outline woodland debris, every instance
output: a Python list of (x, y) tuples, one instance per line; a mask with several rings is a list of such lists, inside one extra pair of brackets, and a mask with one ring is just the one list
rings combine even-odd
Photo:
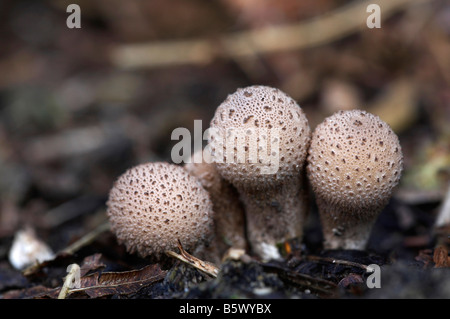
[(180, 251), (180, 254), (176, 253), (172, 251), (166, 251), (166, 254), (190, 265), (212, 277), (217, 277), (219, 271), (218, 267), (211, 263), (206, 261), (201, 260), (198, 258), (191, 255), (184, 250), (179, 240), (178, 243), (178, 247)]
[(18, 270), (22, 270), (37, 263), (37, 264), (54, 258), (54, 254), (51, 248), (44, 242), (38, 238), (33, 228), (29, 227), (18, 231), (15, 235), (13, 243), (11, 248), (9, 252), (9, 260), (12, 265)]

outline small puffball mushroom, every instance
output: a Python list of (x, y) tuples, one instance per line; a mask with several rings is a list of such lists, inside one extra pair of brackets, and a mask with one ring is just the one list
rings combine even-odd
[(110, 191), (109, 198), (107, 202), (107, 210), (112, 230), (115, 234), (119, 243), (124, 244), (130, 253), (136, 252), (143, 257), (152, 255), (158, 258), (168, 250), (177, 250), (177, 240), (179, 240), (185, 250), (193, 252), (209, 240), (213, 227), (213, 210), (209, 195), (197, 179), (189, 174), (180, 166), (163, 162), (157, 162), (138, 165), (129, 169), (117, 179)]
[[(211, 161), (211, 156), (207, 149), (199, 151), (193, 155), (191, 161), (185, 164), (184, 168), (192, 175), (198, 178), (202, 185), (208, 192), (213, 203), (215, 243), (213, 246), (219, 256), (223, 256), (229, 248), (247, 249), (247, 244), (245, 230), (245, 220), (244, 209), (240, 200), (236, 189), (227, 181), (223, 179), (217, 171), (215, 165)], [(202, 160), (198, 163), (193, 161), (198, 157), (200, 152)]]
[(277, 246), (289, 239), (301, 239), (307, 211), (307, 206), (304, 167), (311, 134), (308, 122), (302, 109), (292, 98), (278, 89), (266, 86), (252, 86), (239, 89), (228, 97), (217, 109), (210, 125), (209, 148), (219, 174), (237, 188), (243, 201), (246, 215), (247, 235), (253, 252), (263, 260), (276, 259), (281, 257)]
[(362, 250), (366, 247), (372, 227), (378, 215), (387, 204), (393, 192), (394, 187), (399, 183), (403, 165), (403, 157), (398, 138), (391, 128), (377, 116), (361, 110), (340, 111), (327, 118), (314, 130), (308, 157), (307, 171), (310, 182), (316, 198), (324, 235), (324, 249), (353, 249)]

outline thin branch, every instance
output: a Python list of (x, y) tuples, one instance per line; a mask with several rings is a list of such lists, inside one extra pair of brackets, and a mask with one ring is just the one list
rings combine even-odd
[[(355, 1), (334, 11), (312, 19), (288, 25), (272, 26), (246, 31), (238, 32), (222, 36), (217, 39), (201, 38), (197, 39), (156, 42), (132, 45), (120, 45), (114, 48), (111, 53), (111, 60), (118, 68), (148, 68), (172, 65), (189, 64), (201, 65), (209, 63), (218, 58), (224, 58), (239, 59), (249, 57), (255, 57), (261, 54), (279, 51), (307, 48), (321, 45), (344, 37), (366, 27), (366, 21), (369, 14), (366, 12), (367, 6), (373, 2), (372, 0)], [(386, 19), (396, 12), (403, 9), (409, 5), (421, 3), (428, 0), (377, 0), (382, 12), (381, 18)]]
[(108, 221), (106, 221), (101, 224), (91, 231), (72, 244), (61, 251), (60, 253), (73, 254), (80, 249), (88, 245), (97, 239), (99, 235), (110, 229), (110, 225)]
[(347, 266), (360, 268), (363, 269), (368, 272), (373, 272), (372, 268), (366, 265), (354, 262), (327, 257), (313, 256), (309, 255), (311, 256), (308, 256), (304, 257), (306, 260), (318, 262), (322, 262), (335, 264)]
[(65, 299), (69, 292), (69, 289), (74, 287), (74, 284), (76, 284), (77, 276), (79, 276), (80, 272), (80, 266), (77, 264), (72, 264), (69, 266), (70, 268), (68, 275), (65, 278), (64, 283), (62, 287), (58, 296), (58, 299)]
[(220, 269), (211, 263), (204, 261), (203, 261), (198, 258), (191, 255), (184, 250), (179, 240), (178, 242), (178, 247), (180, 251), (180, 255), (170, 250), (166, 251), (166, 254), (188, 264), (205, 273), (215, 278), (218, 274)]

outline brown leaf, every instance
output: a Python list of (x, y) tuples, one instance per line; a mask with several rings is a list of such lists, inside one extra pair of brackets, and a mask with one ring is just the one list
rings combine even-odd
[(36, 299), (49, 298), (56, 299), (58, 295), (60, 288), (52, 288), (46, 287), (42, 285), (38, 285), (29, 288), (23, 289), (11, 290), (6, 292), (2, 294), (1, 298), (6, 299)]
[[(44, 269), (52, 267), (59, 267), (73, 263), (74, 261), (73, 255), (61, 252), (54, 257), (56, 258), (40, 263), (38, 263), (29, 267), (23, 271), (23, 276), (30, 278), (42, 276), (46, 276)], [(100, 269), (106, 266), (100, 262), (101, 254), (95, 254), (85, 258), (80, 266), (81, 270), (80, 276), (84, 276), (86, 274), (90, 271)]]
[(53, 259), (42, 262), (41, 263), (37, 263), (27, 268), (23, 271), (23, 275), (26, 277), (31, 279), (35, 277), (46, 276), (45, 272), (45, 268), (62, 266), (63, 265), (67, 265), (73, 262), (72, 260), (73, 258), (71, 255), (63, 253), (58, 253)]
[(85, 257), (80, 267), (80, 276), (82, 277), (86, 275), (89, 271), (96, 270), (104, 268), (106, 265), (101, 262), (100, 260), (102, 256), (102, 255), (98, 253), (93, 255)]
[(78, 291), (82, 291), (92, 298), (97, 298), (117, 294), (125, 295), (135, 293), (141, 289), (150, 285), (164, 278), (166, 274), (166, 271), (161, 270), (158, 264), (153, 264), (138, 270), (119, 272), (115, 272), (95, 273), (81, 278), (81, 288), (73, 289), (72, 292)]
[(362, 275), (354, 273), (351, 273), (339, 281), (338, 286), (344, 288), (349, 292), (354, 295), (361, 295), (363, 291), (362, 285), (364, 282)]
[(448, 254), (448, 250), (444, 245), (440, 245), (435, 248), (433, 256), (433, 260), (435, 264), (435, 268), (445, 268), (450, 267), (450, 258)]
[(360, 274), (350, 273), (350, 274), (343, 278), (338, 284), (339, 287), (343, 287), (346, 288), (350, 286), (359, 284), (365, 282)]
[(433, 259), (431, 255), (431, 250), (429, 249), (422, 249), (424, 250), (420, 250), (418, 254), (415, 258), (416, 261), (421, 262), (424, 264), (423, 267), (426, 268), (433, 262)]

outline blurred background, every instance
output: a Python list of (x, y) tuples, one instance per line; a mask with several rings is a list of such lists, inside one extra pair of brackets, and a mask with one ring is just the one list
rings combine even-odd
[[(405, 158), (405, 171), (395, 198), (403, 203), (397, 215), (408, 228), (421, 216), (426, 216), (428, 226), (435, 219), (447, 190), (450, 172), (450, 2), (442, 0), (343, 1), (339, 0), (148, 0), (69, 0), (1, 0), (0, 8), (0, 257), (5, 258), (14, 232), (30, 224), (55, 251), (63, 248), (100, 222), (109, 189), (116, 178), (130, 166), (147, 161), (170, 160), (172, 129), (186, 126), (192, 133), (195, 118), (203, 120), (205, 130), (218, 104), (239, 87), (260, 84), (277, 87), (293, 97), (306, 112), (312, 128), (336, 110), (358, 108), (377, 114), (393, 128), (400, 138)], [(367, 28), (367, 4), (374, 2), (381, 6), (381, 28)], [(66, 12), (67, 6), (73, 3), (81, 7), (81, 28), (67, 28), (66, 21), (71, 13)], [(415, 231), (405, 244), (420, 246), (429, 243), (422, 233)]]

